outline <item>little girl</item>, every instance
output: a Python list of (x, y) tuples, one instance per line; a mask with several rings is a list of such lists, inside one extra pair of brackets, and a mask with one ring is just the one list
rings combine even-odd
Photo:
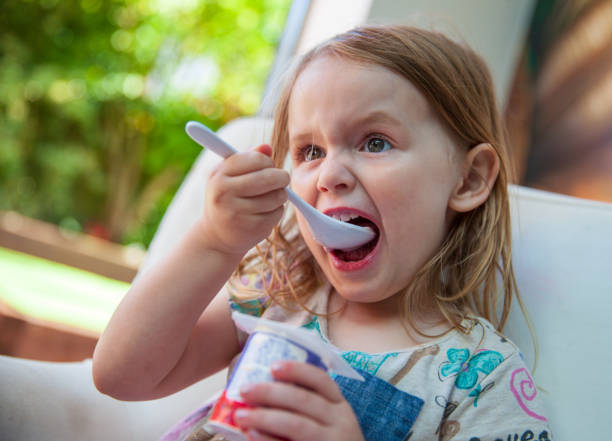
[[(251, 408), (236, 412), (236, 421), (252, 441), (466, 440), (549, 440), (551, 436), (536, 389), (517, 347), (500, 334), (516, 291), (511, 259), (506, 144), (487, 67), (474, 52), (436, 33), (403, 26), (361, 27), (334, 38), (305, 54), (288, 79), (276, 111), (271, 146), (264, 145), (224, 160), (209, 178), (204, 213), (162, 265), (135, 281), (96, 347), (93, 371), (96, 386), (103, 392), (123, 400), (153, 399), (171, 394), (228, 366), (239, 353), (246, 337), (233, 326), (232, 309), (313, 329), (367, 379), (361, 383), (338, 376), (334, 379), (317, 367), (291, 361), (273, 366), (275, 382), (258, 384), (240, 392)], [(282, 167), (288, 154), (291, 166), (291, 187), (305, 200), (328, 215), (374, 229), (376, 238), (356, 250), (327, 249), (316, 242), (299, 212), (281, 221), (290, 176)], [(207, 439), (197, 425), (189, 439)], [(498, 280), (501, 284), (501, 305), (496, 300)], [(177, 431), (165, 438), (178, 439)]]

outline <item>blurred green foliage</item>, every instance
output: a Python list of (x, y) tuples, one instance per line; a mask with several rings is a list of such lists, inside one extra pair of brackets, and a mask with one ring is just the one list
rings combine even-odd
[(235, 117), (256, 113), (290, 4), (288, 0), (3, 0), (0, 18), (0, 210), (14, 210), (26, 215), (125, 243), (137, 242), (148, 245), (166, 207), (200, 150), (185, 134), (183, 129), (186, 121), (196, 119), (215, 129)]

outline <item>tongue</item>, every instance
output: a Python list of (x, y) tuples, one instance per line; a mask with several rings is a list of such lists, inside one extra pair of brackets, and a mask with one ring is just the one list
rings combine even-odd
[(346, 261), (358, 261), (364, 258), (371, 251), (373, 247), (373, 243), (369, 241), (369, 243), (363, 246), (349, 251), (341, 250), (334, 250), (334, 254), (340, 259)]
[[(333, 251), (334, 255), (340, 259), (346, 261), (358, 261), (366, 257), (372, 250), (376, 244), (376, 238), (360, 247), (354, 249), (348, 250), (343, 250), (337, 249)], [(349, 221), (349, 222), (356, 225), (366, 227), (370, 227), (373, 231), (377, 231), (377, 230), (373, 223), (369, 220), (362, 217), (358, 217)]]

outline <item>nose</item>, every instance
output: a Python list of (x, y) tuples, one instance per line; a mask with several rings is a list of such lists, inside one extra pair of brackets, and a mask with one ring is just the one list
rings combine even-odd
[(319, 168), (319, 174), (317, 183), (317, 187), (320, 192), (340, 192), (350, 190), (354, 188), (356, 181), (355, 177), (350, 167), (349, 158), (342, 154), (327, 154)]

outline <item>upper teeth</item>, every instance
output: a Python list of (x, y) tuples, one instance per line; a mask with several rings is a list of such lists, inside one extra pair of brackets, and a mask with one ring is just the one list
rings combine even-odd
[(358, 217), (360, 217), (359, 216), (355, 214), (341, 213), (335, 213), (330, 215), (330, 216), (343, 222), (347, 222)]

